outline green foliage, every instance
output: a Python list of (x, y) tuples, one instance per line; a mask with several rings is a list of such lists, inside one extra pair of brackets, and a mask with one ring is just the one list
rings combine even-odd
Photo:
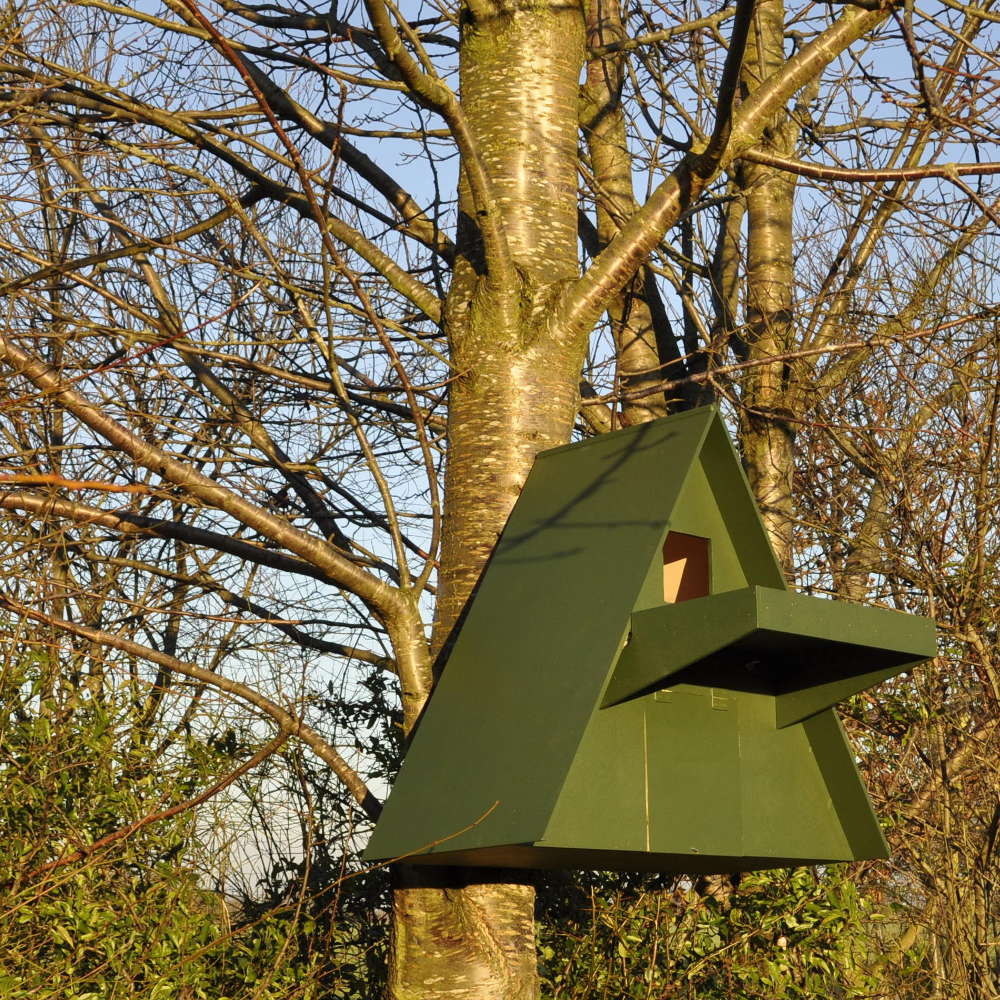
[(733, 883), (725, 879), (710, 891), (704, 882), (656, 877), (593, 876), (569, 883), (546, 885), (540, 895), (539, 943), (544, 996), (554, 998), (683, 998), (689, 1000), (856, 998), (882, 996), (878, 955), (872, 952), (872, 920), (877, 917), (843, 869), (752, 872)]
[[(192, 715), (184, 726), (146, 725), (147, 704), (126, 687), (117, 695), (64, 682), (44, 658), (35, 656), (0, 674), (0, 995), (6, 1000), (111, 1000), (117, 998), (200, 1000), (324, 1000), (378, 997), (385, 985), (389, 898), (388, 873), (361, 869), (348, 847), (352, 835), (364, 840), (354, 804), (324, 766), (288, 744), (239, 790), (265, 825), (274, 821), (261, 794), (265, 788), (301, 822), (306, 849), (271, 838), (270, 862), (261, 876), (250, 876), (238, 899), (218, 892), (220, 861), (202, 841), (209, 819), (193, 808), (146, 825), (103, 847), (88, 849), (100, 839), (196, 795), (251, 755), (261, 743), (251, 730)], [(660, 1000), (751, 1000), (919, 996), (906, 983), (920, 971), (922, 944), (893, 949), (907, 921), (867, 900), (852, 880), (852, 869), (751, 872), (734, 883), (583, 873), (540, 875), (538, 935), (543, 996), (556, 1000)], [(389, 772), (397, 747), (376, 724), (374, 706), (386, 693), (369, 685), (370, 698), (349, 707), (341, 699), (319, 699), (316, 706), (331, 724), (359, 732), (359, 746)]]
[(0, 689), (0, 995), (9, 1000), (31, 997), (76, 1000), (135, 997), (195, 999), (313, 997), (312, 959), (293, 946), (298, 924), (286, 914), (266, 913), (250, 922), (233, 912), (225, 897), (209, 888), (209, 860), (199, 842), (197, 814), (192, 809), (150, 824), (102, 848), (88, 850), (98, 839), (185, 799), (226, 773), (256, 748), (245, 733), (199, 740), (183, 733), (172, 740), (154, 739), (135, 724), (141, 712), (129, 699), (113, 700), (76, 690), (59, 696), (46, 660), (37, 658), (5, 670)]

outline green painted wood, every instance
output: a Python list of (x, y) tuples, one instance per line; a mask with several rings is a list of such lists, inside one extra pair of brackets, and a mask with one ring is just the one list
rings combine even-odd
[(929, 619), (888, 610), (836, 602), (763, 587), (750, 587), (680, 603), (647, 609), (632, 614), (630, 635), (605, 694), (604, 705), (610, 705), (663, 685), (680, 681), (773, 695), (778, 727), (793, 724), (935, 655), (936, 647), (934, 623)]
[(670, 513), (716, 414), (704, 408), (539, 455), (483, 577), (445, 669), (421, 721), (365, 855), (384, 859), (427, 848), (432, 853), (540, 840), (591, 713), (598, 701), (647, 571), (663, 542)]
[(645, 849), (680, 870), (695, 871), (705, 864), (732, 871), (761, 866), (760, 859), (771, 855), (792, 864), (886, 856), (886, 847), (833, 713), (826, 711), (816, 728), (826, 739), (815, 744), (803, 725), (775, 731), (773, 699), (767, 696), (684, 685), (595, 712), (544, 837), (538, 845), (562, 850), (578, 846), (580, 829), (592, 834), (591, 848), (612, 851)]
[[(773, 700), (768, 696), (739, 692), (744, 722), (741, 747), (742, 780), (740, 792), (744, 815), (743, 850), (748, 856), (772, 852), (789, 857), (820, 857), (833, 862), (886, 856), (884, 844), (865, 789), (855, 769), (840, 775), (843, 759), (815, 749), (804, 725), (775, 730), (773, 720)], [(857, 853), (851, 840), (859, 816), (867, 825), (871, 843), (867, 852)], [(838, 796), (832, 795), (827, 774), (832, 764), (837, 771)], [(839, 725), (833, 711), (824, 711), (819, 728)]]
[[(632, 613), (630, 632), (604, 696), (603, 705), (608, 706), (667, 685), (668, 679), (682, 669), (730, 647), (755, 631), (757, 621), (754, 595), (756, 588), (744, 588), (676, 604), (663, 605)], [(727, 682), (728, 677), (720, 671), (717, 676), (704, 673), (693, 681), (711, 686), (740, 687)]]
[[(822, 773), (850, 847), (849, 859), (888, 858), (888, 848), (867, 795), (863, 790), (854, 756), (835, 711), (825, 711), (812, 716), (804, 721), (800, 727), (807, 735), (816, 760), (822, 762)], [(856, 793), (860, 787), (863, 793), (860, 797)]]
[(743, 813), (740, 800), (740, 705), (729, 693), (706, 688), (681, 685), (672, 690), (670, 701), (658, 701), (654, 695), (644, 698), (648, 752), (648, 795), (652, 851), (735, 858), (743, 855)]
[[(369, 861), (406, 856), (415, 863), (541, 868), (571, 867), (704, 873), (885, 856), (885, 844), (836, 715), (828, 706), (935, 653), (932, 621), (788, 593), (739, 463), (717, 413), (705, 408), (539, 455), (489, 564), (366, 852)], [(670, 530), (710, 539), (710, 596), (671, 605), (663, 604), (663, 544)]]
[[(700, 455), (687, 474), (677, 499), (663, 526), (663, 536), (652, 558), (639, 596), (634, 606), (636, 610), (663, 606), (663, 572), (661, 548), (669, 530), (710, 539), (710, 563), (711, 591), (718, 592), (746, 588), (748, 582), (740, 556), (741, 543), (733, 537), (723, 516), (716, 494), (746, 496), (739, 466), (731, 466), (726, 477), (713, 489)], [(745, 520), (756, 515), (756, 508), (743, 512)]]
[(788, 588), (783, 574), (772, 549), (749, 484), (737, 454), (721, 420), (717, 418), (709, 428), (700, 456), (704, 470), (713, 487), (714, 494), (729, 535), (735, 543), (742, 568), (748, 584), (755, 584), (781, 590)]
[[(634, 700), (609, 711), (593, 711), (562, 786), (543, 834), (538, 840), (540, 845), (565, 848), (583, 847), (612, 851), (649, 851), (644, 726), (644, 704), (639, 700)], [(580, 844), (580, 830), (587, 830), (587, 845)]]

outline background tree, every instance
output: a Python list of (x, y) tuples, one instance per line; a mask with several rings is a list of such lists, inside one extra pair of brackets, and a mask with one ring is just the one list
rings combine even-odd
[[(746, 928), (734, 899), (766, 899), (768, 881), (705, 884), (698, 903), (658, 891), (638, 898), (670, 914), (713, 912), (711, 986), (702, 959), (667, 966), (695, 988), (809, 989), (820, 974), (858, 989), (973, 996), (993, 981), (995, 811), (961, 789), (989, 781), (995, 695), (993, 649), (995, 290), (987, 267), (994, 238), (995, 20), (990, 4), (785, 6), (777, 0), (744, 0), (733, 7), (476, 2), (403, 8), (384, 0), (345, 9), (168, 0), (161, 10), (85, 0), (8, 6), (2, 55), (4, 376), (5, 611), (12, 664), (41, 641), (51, 664), (23, 712), (55, 712), (71, 734), (81, 713), (131, 703), (122, 738), (180, 753), (187, 733), (210, 734), (206, 708), (222, 696), (309, 748), (345, 788), (320, 839), (329, 886), (342, 884), (409, 730), (447, 657), (449, 636), (539, 449), (711, 400), (721, 401), (738, 431), (745, 464), (788, 574), (800, 586), (939, 616), (950, 668), (895, 685), (857, 706), (852, 723), (884, 806), (898, 814), (896, 867), (867, 866), (854, 874), (889, 938), (869, 945), (796, 961), (820, 939)], [(523, 873), (407, 868), (394, 868), (388, 992), (395, 997), (530, 997), (537, 994), (535, 879)], [(316, 810), (281, 850), (316, 856), (317, 774), (293, 756), (286, 773)], [(828, 885), (775, 876), (775, 906), (800, 914)], [(864, 912), (845, 887), (829, 907), (856, 927)], [(238, 742), (247, 759), (268, 745), (258, 722)], [(55, 840), (40, 865), (72, 856)], [(738, 952), (752, 971), (719, 973)]]

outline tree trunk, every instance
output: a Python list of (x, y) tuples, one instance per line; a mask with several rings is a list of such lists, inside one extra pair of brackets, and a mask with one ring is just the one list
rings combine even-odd
[[(597, 239), (600, 247), (606, 246), (620, 231), (622, 225), (638, 207), (633, 190), (633, 163), (628, 147), (624, 115), (621, 104), (624, 79), (624, 53), (589, 60), (582, 96), (583, 112), (581, 122), (587, 141), (596, 190)], [(617, 390), (626, 395), (620, 410), (621, 422), (627, 426), (667, 415), (667, 406), (662, 393), (649, 390), (664, 378), (660, 346), (668, 341), (662, 330), (659, 337), (652, 299), (657, 293), (652, 277), (643, 267), (616, 297), (608, 311), (616, 344), (617, 362)], [(589, 45), (596, 48), (621, 42), (626, 36), (618, 0), (588, 0), (587, 29)]]
[[(741, 167), (747, 207), (746, 348), (750, 361), (781, 357), (789, 351), (793, 337), (793, 291), (792, 224), (795, 175), (747, 162)], [(744, 385), (741, 442), (747, 472), (780, 564), (787, 567), (790, 560), (795, 427), (792, 400), (793, 372), (787, 362), (778, 361), (749, 369)], [(765, 0), (757, 5), (744, 71), (744, 88), (752, 92), (784, 63), (784, 0)], [(763, 148), (788, 156), (794, 148), (795, 124), (781, 109), (763, 135)]]
[[(460, 374), (450, 389), (443, 543), (433, 644), (441, 662), (447, 658), (447, 639), (488, 559), (538, 451), (567, 442), (578, 407), (578, 384), (584, 345), (569, 345), (556, 338), (549, 308), (560, 290), (578, 277), (576, 167), (578, 86), (583, 59), (583, 15), (578, 6), (555, 4), (512, 5), (472, 3), (464, 16), (460, 67), (462, 108), (503, 225), (515, 285), (502, 279), (502, 261), (490, 259), (477, 223), (490, 224), (476, 213), (464, 163), (456, 266), (445, 309), (452, 361)], [(444, 997), (483, 1000), (529, 1000), (538, 994), (534, 933), (534, 888), (530, 878), (493, 870), (399, 867), (394, 896), (394, 933), (389, 994), (395, 1000)]]

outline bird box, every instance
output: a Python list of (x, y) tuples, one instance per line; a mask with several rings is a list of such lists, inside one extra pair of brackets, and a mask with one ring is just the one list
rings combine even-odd
[(928, 618), (789, 593), (738, 460), (715, 408), (702, 408), (539, 454), (478, 587), (366, 851), (367, 860), (403, 858), (412, 863), (707, 873), (883, 857), (888, 851), (833, 704), (935, 655), (934, 624)]

